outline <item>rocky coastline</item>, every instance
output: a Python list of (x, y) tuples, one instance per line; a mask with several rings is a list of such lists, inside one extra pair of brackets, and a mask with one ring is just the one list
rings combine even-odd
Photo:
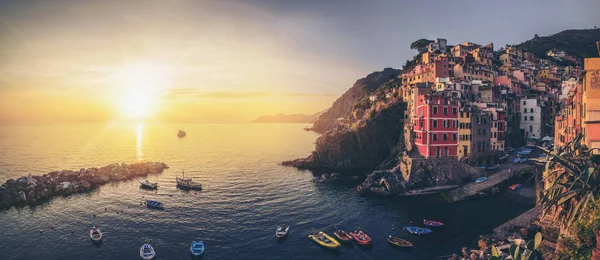
[(139, 177), (143, 177), (153, 173), (160, 173), (169, 168), (165, 163), (159, 162), (139, 162), (131, 164), (121, 163), (110, 164), (99, 168), (95, 167), (91, 168), (83, 168), (77, 171), (70, 170), (54, 171), (38, 176), (23, 176), (17, 179), (10, 179), (0, 186), (0, 210), (11, 208), (13, 206), (38, 205), (48, 201), (52, 198), (58, 196), (66, 196), (71, 194), (87, 192), (106, 183), (127, 180)]

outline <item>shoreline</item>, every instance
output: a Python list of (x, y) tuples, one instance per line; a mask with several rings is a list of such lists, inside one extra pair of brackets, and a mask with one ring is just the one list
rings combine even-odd
[(0, 210), (4, 210), (9, 209), (14, 206), (37, 205), (45, 203), (58, 196), (66, 196), (77, 193), (82, 193), (90, 191), (107, 183), (128, 180), (139, 177), (144, 177), (154, 173), (160, 173), (169, 168), (165, 163), (147, 161), (149, 162), (139, 162), (131, 164), (121, 163), (122, 164), (115, 163), (100, 167), (83, 168), (78, 171), (69, 170), (53, 171), (46, 174), (33, 176), (23, 176), (17, 179), (8, 179), (4, 184), (0, 185)]

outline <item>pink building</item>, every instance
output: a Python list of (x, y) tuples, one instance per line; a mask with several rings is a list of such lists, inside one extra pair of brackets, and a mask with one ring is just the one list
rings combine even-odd
[(415, 108), (412, 120), (413, 130), (415, 133), (415, 144), (420, 154), (425, 158), (436, 157), (452, 157), (457, 158), (458, 142), (458, 104), (450, 97), (448, 97), (446, 92), (437, 92), (435, 93), (425, 93), (416, 95), (414, 100)]

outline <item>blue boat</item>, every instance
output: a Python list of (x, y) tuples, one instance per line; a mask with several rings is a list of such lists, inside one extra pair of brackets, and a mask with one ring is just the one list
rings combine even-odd
[(190, 247), (190, 251), (192, 255), (196, 256), (200, 256), (203, 255), (204, 251), (204, 246), (203, 241), (197, 240), (198, 241), (193, 241)]
[(146, 200), (146, 205), (148, 208), (163, 209), (164, 209), (164, 204), (160, 202), (151, 200)]
[(414, 226), (408, 226), (404, 228), (409, 232), (409, 233), (417, 235), (429, 234), (433, 232), (432, 230), (426, 228), (422, 228)]
[(481, 177), (475, 180), (477, 181), (474, 182), (478, 183), (481, 183), (486, 181), (489, 179), (486, 177)]

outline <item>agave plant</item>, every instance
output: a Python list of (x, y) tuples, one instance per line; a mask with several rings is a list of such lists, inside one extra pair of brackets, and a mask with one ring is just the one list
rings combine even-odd
[(600, 193), (600, 171), (597, 164), (599, 157), (593, 153), (599, 149), (588, 149), (585, 145), (581, 144), (582, 135), (580, 134), (572, 141), (557, 149), (551, 156), (551, 152), (543, 149), (547, 154), (547, 160), (544, 172), (544, 181), (546, 185), (541, 201), (544, 216), (552, 212), (555, 219), (564, 227), (568, 227), (579, 217), (586, 212), (588, 204), (594, 201), (597, 194)]
[[(542, 260), (542, 254), (539, 249), (540, 246), (543, 239), (541, 232), (537, 232), (533, 240), (528, 241), (523, 248), (520, 244), (518, 245), (514, 243), (510, 245), (509, 249), (509, 253), (510, 259), (517, 260)], [(502, 254), (495, 246), (491, 245), (491, 255), (487, 260), (503, 260), (509, 258)]]

